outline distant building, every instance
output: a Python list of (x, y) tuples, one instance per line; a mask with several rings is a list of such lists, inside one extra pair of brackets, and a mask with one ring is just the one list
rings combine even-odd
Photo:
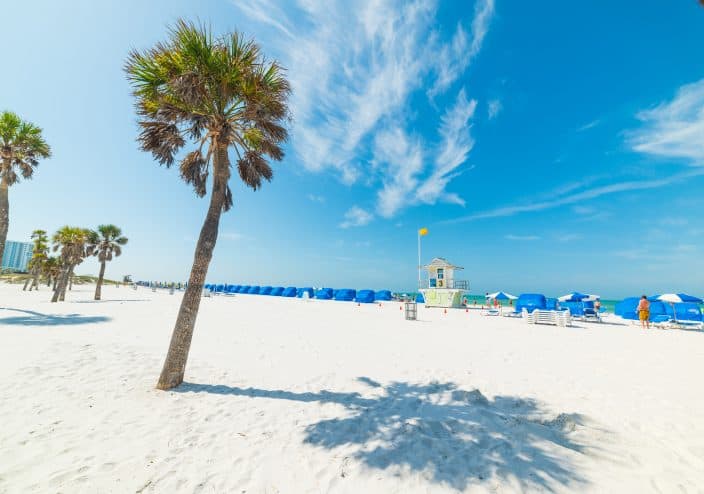
[(25, 242), (17, 242), (8, 240), (5, 245), (5, 249), (0, 266), (2, 270), (6, 270), (24, 272), (28, 271), (28, 264), (32, 256), (33, 244)]

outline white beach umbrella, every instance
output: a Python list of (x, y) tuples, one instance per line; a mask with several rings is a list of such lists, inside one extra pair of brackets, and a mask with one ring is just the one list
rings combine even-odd
[(493, 293), (487, 295), (486, 297), (487, 299), (506, 300), (516, 300), (518, 297), (508, 293), (506, 292), (501, 291)]

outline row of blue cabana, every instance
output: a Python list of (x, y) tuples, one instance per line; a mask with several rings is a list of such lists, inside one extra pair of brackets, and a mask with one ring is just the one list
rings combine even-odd
[(388, 301), (392, 300), (392, 293), (388, 290), (382, 290), (376, 291), (368, 289), (359, 290), (351, 289), (341, 289), (325, 288), (315, 289), (312, 287), (305, 287), (299, 288), (291, 286), (287, 287), (279, 286), (263, 286), (241, 285), (217, 284), (205, 284), (204, 288), (214, 293), (231, 294), (248, 294), (273, 296), (306, 298), (324, 300), (351, 301), (361, 303), (373, 303), (376, 301)]

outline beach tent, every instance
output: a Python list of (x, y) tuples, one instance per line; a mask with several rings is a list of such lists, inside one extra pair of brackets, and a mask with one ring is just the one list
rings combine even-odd
[(387, 290), (381, 290), (375, 292), (375, 300), (378, 301), (388, 301), (392, 300), (392, 296), (391, 291)]
[(258, 286), (251, 286), (248, 291), (249, 294), (259, 294), (260, 290), (260, 287)]
[(361, 303), (373, 303), (375, 300), (375, 294), (373, 290), (359, 290), (356, 294), (355, 301)]
[(677, 294), (675, 293), (668, 293), (653, 297), (658, 301), (669, 303), (669, 307), (666, 307), (667, 313), (677, 322), (679, 315), (675, 306), (682, 303), (700, 304), (703, 302), (701, 298), (696, 297), (682, 293)]
[(557, 299), (555, 298), (546, 298), (546, 309), (549, 310), (558, 310), (562, 308)]
[(241, 287), (239, 293), (245, 294), (249, 293), (249, 289), (252, 287), (248, 285), (245, 285)]
[(704, 321), (704, 317), (702, 314), (699, 304), (688, 302), (684, 302), (682, 303), (666, 304), (666, 313), (676, 321), (693, 321), (700, 322)]
[(297, 291), (296, 287), (287, 287), (282, 291), (281, 296), (286, 297), (296, 297), (297, 293)]
[(271, 296), (281, 296), (284, 291), (284, 287), (279, 286), (277, 287), (273, 287), (270, 293)]
[(545, 310), (547, 305), (546, 304), (546, 297), (541, 294), (521, 294), (518, 298), (516, 304), (515, 312), (521, 312), (524, 307), (530, 314), (537, 309)]
[(270, 295), (272, 288), (271, 286), (263, 286), (265, 287), (261, 287), (259, 294), (264, 295)]
[(637, 319), (636, 309), (639, 303), (640, 297), (628, 297), (615, 305), (615, 314), (624, 318), (625, 319), (630, 319), (634, 320)]
[(303, 288), (298, 288), (297, 291), (296, 295), (299, 299), (303, 297), (303, 293), (307, 292), (308, 294), (308, 298), (313, 298), (315, 294), (314, 295), (314, 291), (312, 287), (307, 287)]
[(321, 288), (315, 292), (315, 297), (316, 299), (325, 300), (331, 300), (333, 297), (333, 289), (331, 288)]
[(237, 286), (235, 285), (229, 285), (227, 288), (227, 293), (232, 294), (236, 293)]
[(506, 292), (500, 291), (486, 295), (487, 300), (488, 299), (494, 300), (516, 300), (518, 297), (515, 296)]
[(356, 290), (352, 289), (337, 289), (334, 294), (334, 300), (341, 301), (353, 301), (356, 296)]
[(224, 291), (224, 285), (222, 284), (218, 284), (215, 288), (215, 292), (218, 293), (220, 293)]
[(585, 313), (583, 312), (584, 307), (583, 302), (573, 301), (566, 301), (562, 302), (559, 302), (560, 309), (565, 310), (569, 310), (571, 315), (576, 316), (581, 316)]

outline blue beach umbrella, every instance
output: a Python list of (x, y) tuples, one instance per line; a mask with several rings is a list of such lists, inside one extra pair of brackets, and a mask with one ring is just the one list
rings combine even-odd
[(486, 297), (487, 299), (504, 300), (516, 300), (518, 297), (515, 296), (506, 292), (500, 291), (498, 292), (492, 293), (487, 295)]
[(577, 302), (582, 301), (593, 296), (585, 294), (578, 292), (574, 292), (558, 297), (558, 301), (565, 302)]
[(654, 299), (665, 302), (674, 303), (682, 303), (687, 302), (700, 304), (704, 302), (701, 298), (682, 293), (668, 293), (655, 296)]

